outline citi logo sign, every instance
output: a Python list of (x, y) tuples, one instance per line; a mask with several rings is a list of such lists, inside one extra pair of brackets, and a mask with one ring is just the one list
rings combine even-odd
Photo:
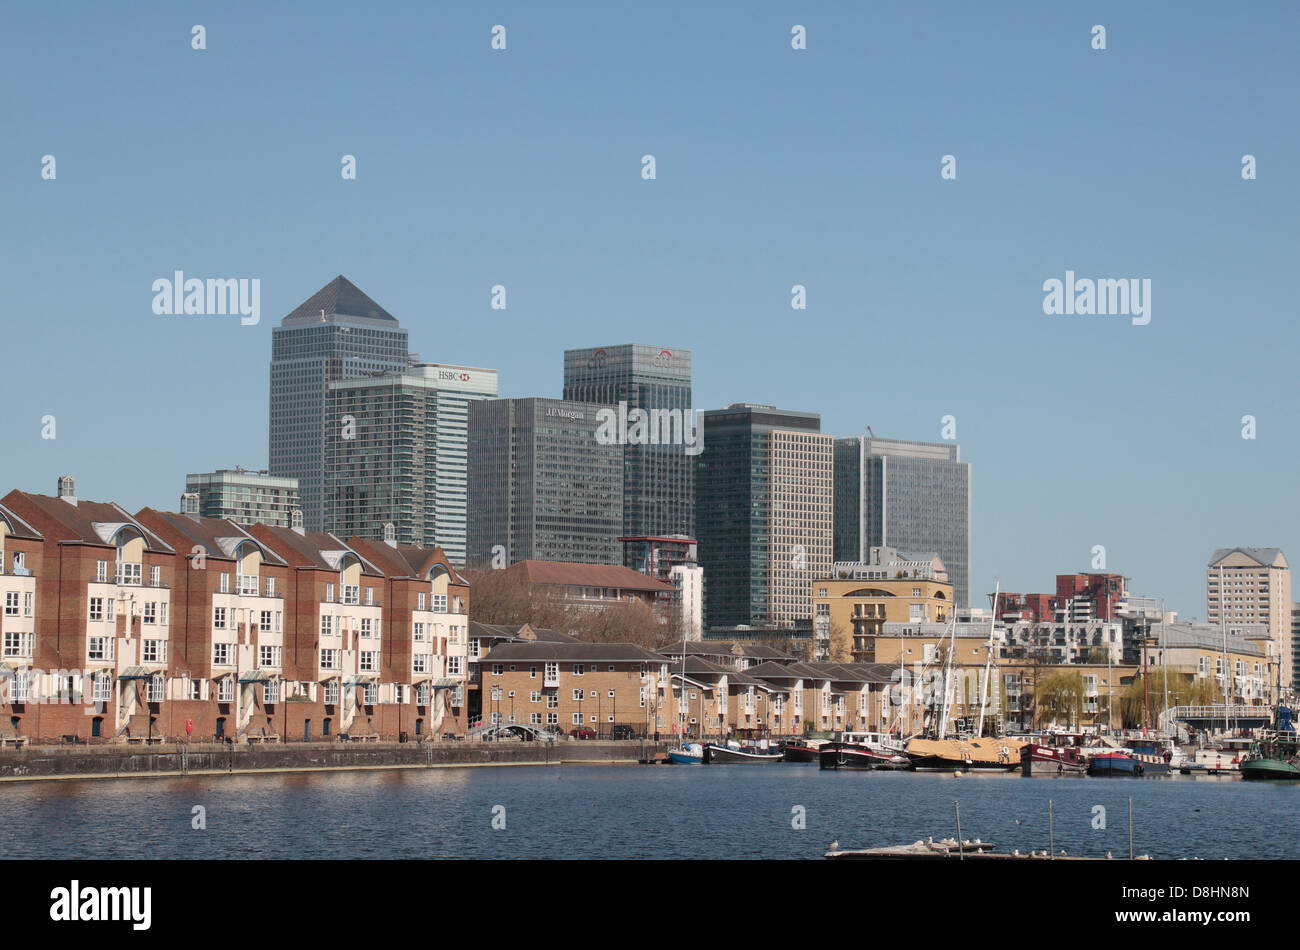
[(603, 347), (594, 353), (588, 360), (587, 365), (589, 369), (597, 369), (605, 367), (607, 360), (607, 351)]
[(657, 354), (651, 363), (658, 368), (671, 368), (673, 361), (673, 355), (670, 350), (664, 349)]

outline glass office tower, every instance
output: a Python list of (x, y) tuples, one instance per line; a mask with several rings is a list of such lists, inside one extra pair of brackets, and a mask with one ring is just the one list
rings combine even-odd
[(620, 445), (597, 442), (599, 406), (579, 402), (540, 398), (485, 400), (471, 404), (469, 414), (469, 563), (504, 565), (527, 559), (622, 564), (622, 546), (618, 540), (623, 519), (623, 457)]
[(830, 572), (832, 548), (832, 436), (820, 433), (820, 415), (751, 404), (734, 404), (724, 409), (704, 412), (704, 450), (696, 462), (696, 517), (699, 563), (706, 577), (705, 618), (707, 628), (746, 625), (792, 626), (812, 618), (811, 581)]
[(326, 396), (328, 383), (338, 380), (403, 370), (408, 366), (407, 331), (400, 328), (398, 321), (348, 280), (340, 275), (290, 313), (272, 332), (272, 354), (270, 376), (269, 472), (272, 476), (297, 478), (305, 529), (315, 531), (323, 530), (326, 457)]
[[(430, 548), (438, 544), (453, 564), (464, 565), (467, 552), (468, 470), (468, 419), (470, 403), (498, 395), (496, 370), (441, 364), (420, 364), (405, 373), (336, 381), (327, 386), (325, 529), (343, 538), (355, 536), (382, 539), (384, 524), (393, 523), (398, 543)], [(351, 430), (345, 429), (346, 418), (352, 418)]]
[(952, 443), (928, 443), (852, 436), (835, 440), (835, 496), (834, 561), (867, 561), (872, 546), (890, 546), (906, 552), (939, 554), (953, 585), (957, 608), (970, 607), (970, 517), (971, 497), (970, 464), (961, 462), (959, 447)]
[[(565, 350), (563, 399), (614, 406), (624, 402), (629, 412), (635, 409), (676, 411), (679, 417), (691, 411), (692, 386), (690, 350), (636, 344)], [(621, 533), (626, 536), (694, 535), (694, 459), (683, 444), (655, 444), (628, 444), (623, 446), (623, 522)]]

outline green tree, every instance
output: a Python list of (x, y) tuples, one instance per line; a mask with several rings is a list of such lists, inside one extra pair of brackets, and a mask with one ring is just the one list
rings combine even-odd
[(1048, 674), (1040, 681), (1035, 691), (1035, 706), (1045, 720), (1071, 726), (1077, 724), (1081, 715), (1085, 688), (1082, 673), (1062, 670)]
[[(1150, 669), (1146, 677), (1138, 675), (1121, 695), (1120, 710), (1124, 726), (1131, 728), (1139, 727), (1147, 722), (1147, 702), (1149, 694), (1151, 724), (1156, 725), (1165, 704), (1166, 670), (1161, 669)], [(1177, 670), (1171, 670), (1167, 672), (1169, 706), (1192, 705), (1214, 705), (1223, 703), (1223, 693), (1213, 678), (1199, 678)]]

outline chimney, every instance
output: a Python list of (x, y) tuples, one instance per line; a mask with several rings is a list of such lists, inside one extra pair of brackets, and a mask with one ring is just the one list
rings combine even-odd
[(181, 494), (180, 507), (180, 513), (197, 518), (199, 514), (199, 494), (196, 492), (185, 492)]
[(65, 475), (58, 478), (58, 497), (62, 499), (75, 507), (77, 504), (77, 498), (75, 492), (75, 483), (73, 477)]
[(290, 513), (291, 523), (291, 529), (300, 535), (305, 535), (302, 508), (293, 508)]

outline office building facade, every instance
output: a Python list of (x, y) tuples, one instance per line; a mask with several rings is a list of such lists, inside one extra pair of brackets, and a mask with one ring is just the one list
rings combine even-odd
[(286, 316), (272, 331), (270, 378), (269, 474), (297, 479), (306, 530), (321, 531), (325, 521), (326, 441), (335, 434), (326, 432), (326, 396), (329, 382), (403, 370), (409, 365), (407, 333), (392, 316), (348, 280), (340, 275)]
[(265, 471), (252, 471), (236, 468), (206, 473), (187, 474), (182, 505), (182, 512), (209, 518), (232, 521), (244, 527), (260, 522), (277, 527), (289, 527), (292, 510), (300, 506), (297, 479), (273, 477)]
[(430, 548), (437, 544), (453, 564), (464, 565), (467, 553), (468, 495), (468, 422), (470, 402), (497, 397), (498, 385), (496, 370), (441, 364), (420, 364), (405, 372), (331, 382), (327, 389), (325, 530), (341, 536), (383, 539), (385, 523), (394, 525), (396, 543)]
[(632, 442), (622, 445), (624, 470), (622, 535), (634, 536), (694, 534), (694, 459), (686, 442), (693, 421), (691, 351), (636, 344), (565, 350), (563, 399), (612, 406), (625, 405), (629, 414), (635, 410), (673, 412), (682, 424), (683, 439)]
[(737, 404), (704, 413), (703, 451), (696, 461), (696, 518), (699, 561), (708, 583), (705, 599), (705, 624), (707, 628), (753, 625), (793, 626), (807, 623), (812, 615), (811, 580), (829, 571), (832, 558), (832, 437), (820, 432), (820, 415), (751, 404)]
[(970, 607), (970, 523), (971, 489), (969, 463), (961, 462), (959, 446), (949, 443), (928, 443), (860, 437), (835, 440), (834, 558), (838, 561), (866, 561), (871, 547), (892, 546), (902, 550), (936, 552), (942, 560), (953, 583), (957, 608)]
[(620, 445), (597, 441), (599, 406), (580, 402), (541, 398), (481, 400), (469, 405), (469, 504), (468, 563), (502, 567), (523, 560), (535, 560), (611, 564), (622, 564), (622, 548), (618, 540), (623, 522), (623, 457)]

